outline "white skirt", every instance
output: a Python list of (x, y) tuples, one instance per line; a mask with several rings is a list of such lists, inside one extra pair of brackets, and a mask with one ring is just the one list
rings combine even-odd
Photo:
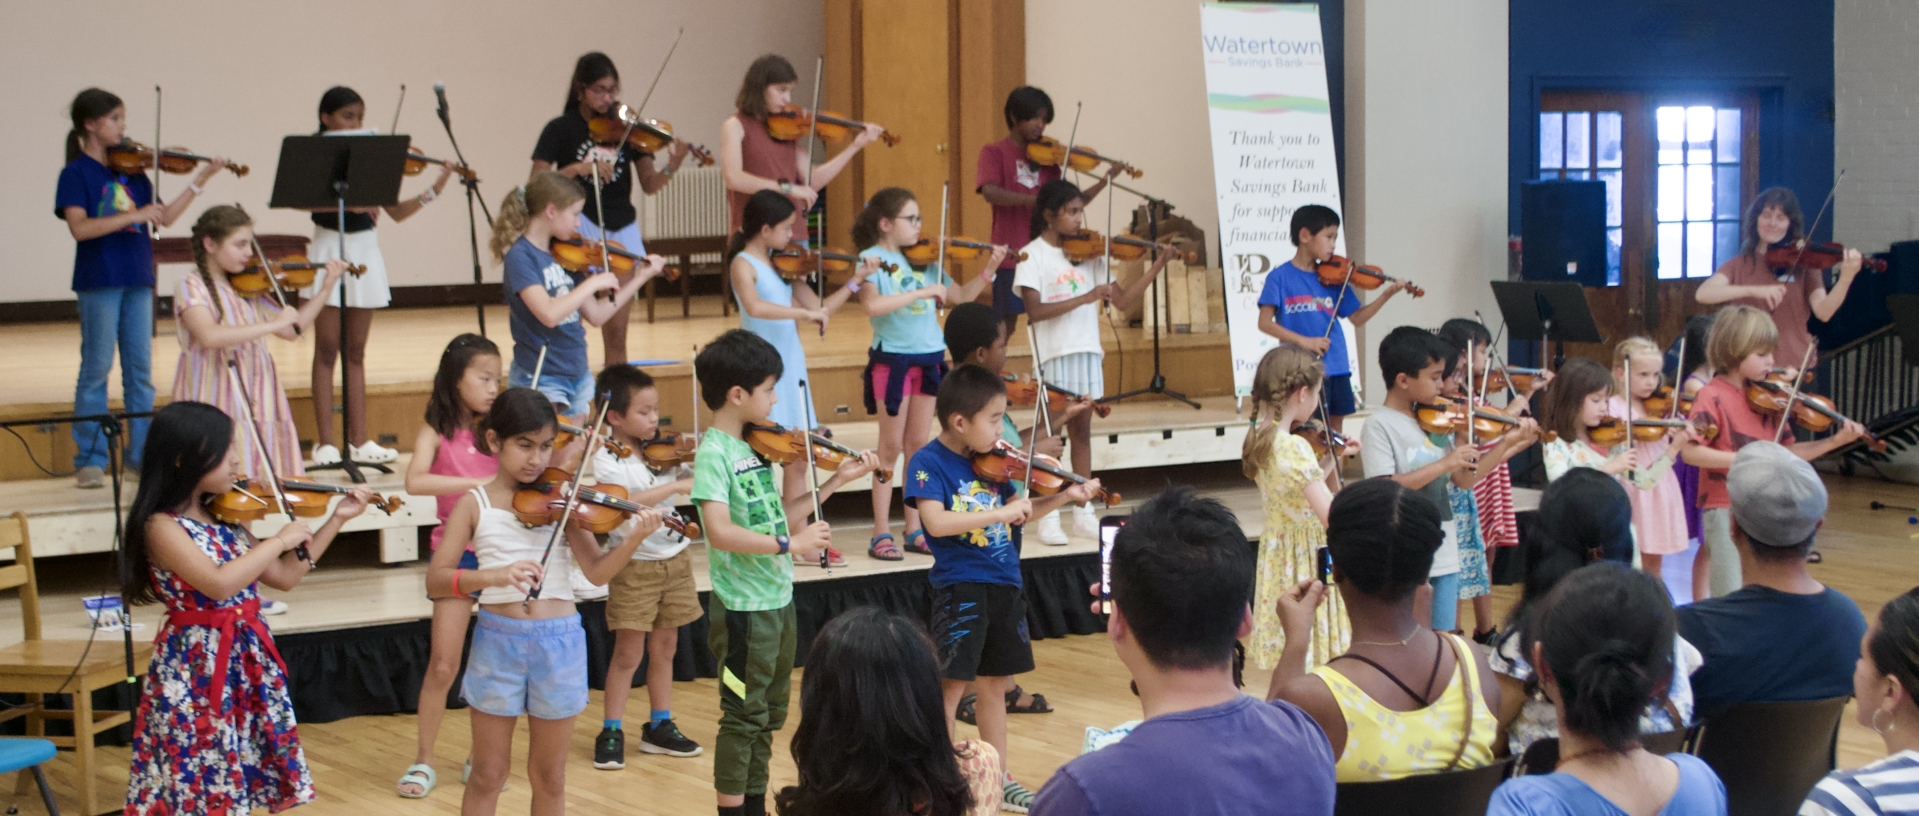
[[(316, 225), (313, 240), (308, 249), (308, 258), (316, 263), (343, 257), (347, 262), (366, 265), (366, 273), (358, 276), (347, 274), (343, 280), (349, 308), (378, 309), (390, 306), (391, 296), (387, 273), (378, 243), (377, 229), (345, 233), (345, 256), (341, 256), (340, 233)], [(301, 290), (302, 299), (317, 298), (325, 275), (321, 272), (313, 285)], [(340, 302), (337, 288), (327, 293), (327, 306), (339, 307)]]

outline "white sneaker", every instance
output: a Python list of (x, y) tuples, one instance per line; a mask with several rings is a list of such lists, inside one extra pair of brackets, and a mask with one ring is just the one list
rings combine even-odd
[(1058, 510), (1054, 510), (1041, 518), (1037, 526), (1037, 532), (1040, 543), (1053, 546), (1061, 546), (1069, 543), (1069, 539), (1062, 529)]
[(342, 458), (339, 450), (335, 445), (316, 445), (313, 449), (310, 457), (314, 466), (339, 464)]
[(261, 615), (284, 615), (291, 607), (285, 602), (277, 600), (263, 598), (261, 601)]
[(353, 448), (353, 457), (356, 462), (371, 464), (381, 464), (390, 463), (396, 460), (399, 454), (397, 450), (379, 445), (376, 441), (369, 441)]
[(1074, 508), (1072, 534), (1078, 537), (1092, 539), (1098, 539), (1098, 519), (1090, 504)]

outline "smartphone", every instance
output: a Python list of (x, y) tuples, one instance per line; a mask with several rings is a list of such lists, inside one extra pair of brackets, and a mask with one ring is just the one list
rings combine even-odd
[(1322, 546), (1317, 550), (1316, 557), (1318, 578), (1322, 584), (1327, 585), (1331, 584), (1333, 562), (1329, 547)]
[(1099, 598), (1102, 615), (1110, 615), (1112, 611), (1111, 594), (1111, 562), (1113, 547), (1119, 530), (1127, 524), (1128, 515), (1108, 515), (1101, 518), (1099, 529), (1100, 580), (1099, 587)]

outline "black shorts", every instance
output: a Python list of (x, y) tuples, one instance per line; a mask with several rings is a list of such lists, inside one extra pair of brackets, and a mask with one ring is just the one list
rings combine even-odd
[(956, 681), (971, 681), (980, 676), (995, 677), (1011, 676), (1032, 671), (1034, 666), (1021, 587), (1003, 584), (960, 583), (934, 590), (933, 636), (938, 650), (943, 678)]
[(992, 283), (993, 299), (993, 307), (1004, 319), (1023, 314), (1025, 310), (1023, 299), (1016, 293), (1013, 283), (1016, 272), (1012, 267), (998, 270)]
[(1345, 416), (1354, 413), (1357, 408), (1356, 399), (1351, 384), (1351, 375), (1324, 376), (1322, 388), (1326, 406), (1332, 416)]

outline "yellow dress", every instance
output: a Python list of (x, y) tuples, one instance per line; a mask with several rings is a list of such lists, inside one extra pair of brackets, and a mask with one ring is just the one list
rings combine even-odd
[[(1270, 458), (1259, 470), (1257, 483), (1262, 495), (1265, 514), (1257, 562), (1257, 581), (1254, 614), (1255, 626), (1247, 642), (1249, 662), (1264, 670), (1276, 666), (1286, 643), (1276, 609), (1281, 595), (1304, 579), (1317, 579), (1317, 551), (1325, 546), (1325, 531), (1305, 498), (1305, 487), (1326, 477), (1305, 440), (1288, 432), (1276, 435)], [(1350, 643), (1350, 626), (1338, 590), (1330, 588), (1317, 611), (1305, 668), (1309, 670), (1344, 652)]]

